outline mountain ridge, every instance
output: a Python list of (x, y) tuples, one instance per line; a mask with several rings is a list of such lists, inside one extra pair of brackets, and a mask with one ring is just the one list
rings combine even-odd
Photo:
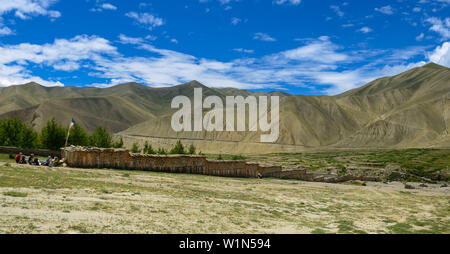
[[(365, 85), (334, 96), (292, 95), (287, 93), (276, 91), (266, 93), (232, 88), (210, 88), (194, 80), (177, 86), (156, 88), (131, 82), (105, 88), (87, 87), (45, 87), (33, 82), (21, 85), (0, 88), (0, 119), (15, 116), (31, 125), (38, 130), (53, 116), (62, 123), (69, 122), (72, 117), (90, 132), (98, 125), (104, 125), (118, 136), (128, 137), (137, 136), (157, 137), (171, 139), (179, 138), (196, 141), (198, 146), (198, 140), (232, 142), (242, 143), (222, 147), (220, 151), (241, 152), (259, 152), (284, 151), (285, 147), (298, 147), (333, 148), (348, 147), (404, 148), (411, 147), (450, 146), (448, 134), (450, 127), (450, 68), (430, 63), (390, 77), (379, 78)], [(191, 98), (195, 87), (203, 87), (203, 96), (214, 95), (224, 98), (231, 95), (237, 96), (280, 95), (280, 136), (275, 146), (258, 144), (261, 132), (190, 132), (176, 133), (170, 127), (170, 117), (175, 110), (170, 107), (171, 99), (178, 95), (185, 95)], [(210, 144), (204, 147), (214, 151), (214, 147)]]

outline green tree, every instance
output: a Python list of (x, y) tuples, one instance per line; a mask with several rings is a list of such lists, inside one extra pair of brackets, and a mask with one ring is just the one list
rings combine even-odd
[(38, 134), (31, 128), (33, 127), (28, 126), (16, 118), (8, 118), (0, 121), (0, 145), (7, 146), (13, 146), (23, 148), (33, 148), (37, 146)]
[(146, 154), (154, 154), (157, 152), (152, 148), (151, 144), (150, 144), (146, 141), (144, 145), (143, 153)]
[(23, 148), (36, 148), (38, 145), (38, 133), (31, 127), (24, 124), (23, 127), (21, 135), (21, 141), (18, 147)]
[(185, 154), (185, 150), (183, 145), (180, 140), (178, 140), (174, 147), (170, 150), (170, 154)]
[(70, 132), (68, 143), (68, 144), (72, 145), (83, 146), (88, 146), (89, 144), (89, 137), (85, 130), (78, 124), (76, 122)]
[(90, 145), (95, 147), (104, 148), (111, 148), (112, 146), (112, 138), (108, 131), (107, 131), (105, 127), (97, 127), (95, 131), (92, 134), (90, 138)]
[(123, 148), (124, 144), (122, 137), (121, 136), (120, 140), (113, 143), (113, 148)]
[(163, 148), (159, 148), (157, 152), (157, 154), (164, 155), (168, 154), (167, 153), (167, 151)]
[(140, 153), (141, 151), (139, 145), (137, 143), (133, 143), (133, 145), (131, 151), (133, 153)]
[(196, 149), (194, 145), (192, 144), (189, 146), (188, 153), (192, 155), (196, 153)]
[(64, 146), (66, 137), (66, 130), (54, 119), (56, 118), (52, 118), (52, 119), (48, 121), (46, 125), (42, 128), (40, 138), (41, 144), (42, 142), (42, 147), (48, 149), (53, 150), (57, 150)]

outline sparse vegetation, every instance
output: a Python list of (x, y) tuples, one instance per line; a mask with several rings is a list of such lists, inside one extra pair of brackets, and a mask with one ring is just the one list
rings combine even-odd
[(196, 148), (192, 143), (189, 147), (188, 152), (189, 154), (194, 155), (196, 152)]
[(244, 156), (240, 155), (233, 155), (231, 159), (232, 160), (245, 160), (246, 158)]
[[(327, 185), (319, 183), (301, 182), (293, 180), (232, 178), (142, 171), (58, 168), (37, 170), (33, 167), (12, 164), (8, 167), (1, 161), (10, 159), (6, 156), (0, 156), (0, 202), (3, 206), (0, 215), (0, 233), (72, 233), (213, 233), (381, 233), (450, 233), (450, 216), (448, 208), (450, 197), (447, 192), (406, 191), (400, 185), (398, 189), (373, 187), (370, 183), (365, 187), (357, 185)], [(4, 216), (7, 212), (21, 210), (20, 216)], [(67, 221), (67, 215), (77, 214)], [(105, 221), (94, 218), (109, 218)]]
[(186, 152), (184, 146), (181, 142), (182, 141), (178, 140), (175, 145), (170, 151), (170, 154), (185, 154)]
[(153, 148), (151, 144), (147, 143), (149, 142), (147, 140), (144, 145), (143, 152), (145, 154), (155, 154), (156, 152)]
[(141, 150), (138, 143), (133, 143), (131, 151), (133, 153), (141, 153)]
[(167, 153), (167, 151), (163, 148), (160, 147), (159, 149), (158, 147), (157, 154), (162, 155), (166, 155)]
[(27, 193), (14, 191), (7, 191), (9, 192), (5, 192), (2, 194), (6, 196), (17, 197), (27, 197), (28, 195)]
[(248, 160), (255, 161), (266, 162), (277, 165), (281, 165), (287, 168), (295, 168), (299, 166), (303, 167), (314, 172), (333, 173), (341, 175), (350, 174), (362, 174), (370, 176), (381, 176), (387, 181), (404, 181), (417, 182), (450, 181), (450, 149), (405, 149), (403, 150), (354, 150), (348, 151), (342, 150), (315, 152), (291, 153), (278, 153), (262, 155), (248, 155)]
[(117, 141), (113, 143), (113, 148), (123, 148), (124, 144), (122, 137), (119, 137), (121, 138)]

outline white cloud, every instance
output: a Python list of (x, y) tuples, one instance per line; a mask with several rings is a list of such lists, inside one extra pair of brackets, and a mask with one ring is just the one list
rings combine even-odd
[(233, 25), (237, 25), (238, 24), (243, 21), (239, 18), (235, 17), (234, 16), (231, 20), (231, 24)]
[(5, 26), (1, 27), (0, 25), (0, 36), (10, 35), (13, 34), (13, 31), (9, 28)]
[(91, 8), (90, 11), (95, 12), (102, 12), (104, 10), (113, 10), (111, 11), (117, 10), (117, 7), (109, 3), (103, 3), (101, 4), (97, 4), (97, 7)]
[(393, 8), (389, 5), (379, 8), (375, 8), (375, 10), (384, 14), (388, 15), (392, 15), (394, 12)]
[(357, 31), (364, 33), (368, 33), (372, 31), (372, 29), (366, 26), (364, 27), (363, 27)]
[(144, 40), (142, 38), (130, 37), (127, 36), (123, 34), (120, 34), (119, 37), (120, 42), (123, 44), (138, 44), (143, 43)]
[(448, 67), (450, 67), (450, 42), (445, 42), (441, 45), (443, 46), (438, 46), (434, 51), (430, 53), (428, 57), (430, 61)]
[(153, 41), (157, 40), (157, 36), (149, 35), (148, 35), (144, 38), (151, 41)]
[(240, 48), (237, 48), (233, 49), (233, 51), (245, 53), (251, 54), (255, 52), (254, 50)]
[(259, 33), (255, 33), (253, 39), (255, 40), (259, 40), (263, 41), (272, 42), (276, 41), (276, 39), (272, 37), (265, 33), (257, 32)]
[(299, 5), (301, 2), (301, 0), (276, 0), (272, 2), (275, 3), (273, 4), (280, 5), (286, 4), (295, 5)]
[(109, 10), (117, 10), (117, 7), (109, 3), (104, 3), (100, 6), (104, 9)]
[(335, 5), (331, 5), (330, 7), (339, 17), (343, 17), (344, 16), (344, 12), (340, 10), (340, 7)]
[(415, 37), (416, 41), (421, 41), (424, 37), (424, 33), (419, 34), (416, 38)]
[(137, 21), (138, 23), (146, 26), (151, 30), (156, 27), (161, 26), (164, 24), (164, 20), (153, 15), (148, 13), (143, 13), (129, 12), (125, 14), (126, 16), (131, 18)]
[(432, 24), (432, 25), (429, 30), (439, 33), (443, 38), (443, 39), (447, 39), (450, 38), (450, 18), (448, 17), (443, 20), (440, 19), (435, 17), (432, 17), (425, 20), (429, 23)]
[(8, 0), (0, 0), (0, 16), (6, 13), (11, 12), (15, 12), (15, 16), (23, 19), (27, 19), (28, 15), (33, 16), (41, 15), (50, 17), (55, 18), (62, 16), (58, 11), (54, 11), (47, 9), (57, 1), (55, 0), (12, 0), (14, 1)]
[(330, 42), (329, 37), (323, 36), (316, 40), (311, 42), (307, 45), (291, 50), (284, 51), (279, 55), (285, 57), (290, 60), (297, 60), (310, 61), (322, 63), (332, 63), (341, 62), (349, 59), (349, 56), (345, 55), (346, 54), (335, 52), (338, 48), (337, 46)]
[[(399, 50), (348, 51), (333, 43), (327, 35), (314, 39), (304, 39), (300, 47), (256, 58), (243, 57), (228, 61), (200, 58), (188, 54), (166, 49), (161, 49), (147, 43), (144, 39), (131, 37), (121, 34), (118, 42), (132, 44), (142, 52), (137, 56), (124, 56), (107, 40), (99, 37), (82, 35), (69, 39), (58, 39), (51, 43), (40, 45), (26, 43), (0, 46), (0, 85), (18, 84), (33, 81), (46, 85), (61, 85), (61, 83), (42, 79), (33, 75), (31, 66), (43, 68), (47, 67), (62, 71), (83, 71), (94, 77), (105, 79), (103, 83), (95, 85), (103, 87), (131, 81), (142, 83), (157, 87), (177, 85), (194, 79), (212, 87), (232, 87), (244, 89), (275, 88), (283, 89), (286, 85), (295, 86), (314, 86), (316, 90), (332, 95), (357, 87), (382, 76), (392, 75), (423, 64), (424, 62), (408, 62), (415, 57), (424, 53), (427, 47), (410, 47)], [(449, 65), (449, 43), (445, 43), (426, 56), (431, 60), (444, 65)], [(253, 54), (253, 50), (238, 48), (233, 51)], [(381, 62), (374, 61), (374, 58), (386, 60)], [(354, 67), (357, 62), (359, 67)]]
[(40, 45), (25, 43), (14, 45), (6, 45), (0, 46), (0, 85), (5, 86), (15, 84), (19, 84), (34, 81), (46, 85), (60, 85), (62, 83), (43, 80), (41, 78), (31, 75), (27, 67), (31, 64), (36, 64), (42, 66), (48, 66), (56, 70), (71, 71), (79, 69), (81, 61), (94, 61), (102, 57), (103, 54), (116, 55), (116, 48), (110, 45), (109, 41), (99, 37), (82, 35), (83, 36), (77, 36), (69, 40), (63, 39), (57, 39), (52, 43)]
[(61, 17), (61, 12), (53, 10), (49, 10), (49, 7), (57, 0), (13, 0), (15, 1), (7, 0), (0, 0), (0, 36), (11, 35), (15, 33), (8, 27), (3, 24), (1, 19), (3, 15), (10, 12), (14, 12), (14, 16), (23, 19), (29, 19), (33, 16), (41, 15), (50, 17), (52, 19)]

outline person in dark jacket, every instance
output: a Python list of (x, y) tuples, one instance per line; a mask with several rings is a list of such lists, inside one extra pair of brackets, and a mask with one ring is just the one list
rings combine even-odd
[(33, 165), (37, 166), (41, 166), (40, 160), (36, 157), (35, 156), (33, 163)]
[(31, 154), (29, 158), (28, 159), (28, 163), (29, 165), (33, 165), (35, 157), (34, 158), (34, 154)]
[(53, 157), (49, 156), (48, 157), (42, 164), (42, 166), (50, 166), (51, 160), (52, 162), (52, 158)]

